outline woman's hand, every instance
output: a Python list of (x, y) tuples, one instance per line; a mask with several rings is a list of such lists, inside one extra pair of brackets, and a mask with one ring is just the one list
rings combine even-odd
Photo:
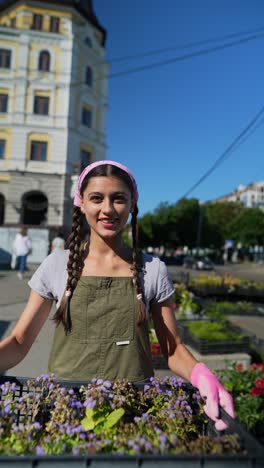
[(221, 405), (231, 417), (235, 418), (235, 415), (232, 396), (225, 389), (212, 372), (208, 368), (205, 364), (201, 363), (197, 363), (192, 370), (190, 380), (193, 386), (195, 386), (199, 391), (202, 397), (206, 399), (206, 403), (204, 407), (205, 413), (214, 421), (216, 421), (215, 425), (216, 429), (220, 431), (226, 429), (227, 425), (219, 418), (219, 405)]

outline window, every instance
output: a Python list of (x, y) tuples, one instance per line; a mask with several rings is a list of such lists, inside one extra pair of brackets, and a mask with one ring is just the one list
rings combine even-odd
[(34, 98), (34, 114), (48, 115), (49, 111), (49, 97), (40, 96), (36, 95)]
[(90, 66), (88, 66), (86, 67), (85, 76), (85, 83), (90, 86), (92, 86), (93, 82), (93, 72)]
[(59, 18), (55, 17), (52, 17), (51, 15), (50, 20), (50, 32), (57, 33), (59, 32), (59, 28), (60, 22)]
[(82, 110), (82, 121), (81, 119), (82, 124), (90, 128), (91, 126), (91, 121), (92, 115), (90, 110), (85, 107), (83, 107)]
[(34, 14), (33, 16), (33, 20), (32, 29), (37, 30), (42, 30), (43, 26), (43, 16), (38, 14)]
[(45, 51), (41, 51), (39, 55), (38, 70), (40, 71), (44, 71), (46, 72), (50, 70), (50, 54), (48, 51), (44, 50)]
[(88, 151), (82, 149), (80, 153), (80, 174), (83, 170), (83, 169), (91, 163), (91, 153)]
[(9, 69), (11, 65), (11, 51), (7, 49), (0, 49), (0, 67), (3, 68), (7, 68)]
[(6, 113), (7, 111), (8, 98), (8, 94), (5, 94), (1, 93), (0, 96), (0, 112), (2, 113)]
[(92, 48), (92, 42), (90, 38), (90, 37), (87, 36), (84, 41), (86, 45)]
[(11, 18), (11, 20), (10, 24), (12, 28), (15, 28), (16, 26), (16, 17), (12, 17), (14, 18)]
[(30, 158), (31, 160), (36, 161), (46, 161), (47, 157), (47, 142), (33, 141), (31, 141)]
[(0, 160), (5, 158), (5, 153), (6, 141), (4, 139), (0, 139)]
[(3, 225), (4, 224), (5, 210), (5, 199), (4, 195), (0, 193), (0, 225)]

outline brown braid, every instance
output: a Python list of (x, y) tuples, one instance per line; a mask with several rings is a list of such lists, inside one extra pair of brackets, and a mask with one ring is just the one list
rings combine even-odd
[(138, 250), (138, 235), (137, 228), (138, 230), (137, 221), (138, 208), (136, 204), (133, 210), (131, 220), (132, 233), (133, 249), (132, 257), (133, 263), (131, 269), (133, 276), (133, 283), (137, 293), (138, 297), (138, 316), (137, 325), (143, 324), (147, 319), (146, 306), (144, 302), (143, 291), (139, 275), (142, 270), (142, 260), (140, 252)]
[(84, 265), (84, 253), (81, 248), (83, 237), (84, 216), (79, 207), (74, 207), (73, 215), (72, 230), (68, 240), (69, 256), (67, 266), (68, 276), (66, 288), (64, 296), (58, 309), (54, 315), (53, 319), (58, 326), (60, 322), (62, 322), (66, 335), (72, 331), (72, 324), (70, 314), (70, 303), (73, 292), (76, 287)]

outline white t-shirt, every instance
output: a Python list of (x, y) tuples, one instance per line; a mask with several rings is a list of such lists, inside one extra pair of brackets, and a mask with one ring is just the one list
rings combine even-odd
[(21, 256), (28, 255), (29, 252), (32, 246), (32, 242), (29, 236), (22, 236), (22, 234), (20, 233), (18, 233), (15, 238), (15, 240), (13, 246), (14, 252), (17, 256)]
[[(69, 250), (53, 251), (42, 263), (38, 268), (28, 283), (31, 289), (37, 292), (42, 297), (55, 300), (58, 308), (65, 290), (67, 279), (67, 265), (69, 254)], [(173, 283), (166, 266), (159, 258), (143, 253), (143, 270), (140, 276), (144, 293), (144, 297), (147, 308), (154, 303), (159, 303), (169, 298), (174, 292), (174, 288)]]

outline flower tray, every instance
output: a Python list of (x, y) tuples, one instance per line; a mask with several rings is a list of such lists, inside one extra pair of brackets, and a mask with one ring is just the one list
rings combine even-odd
[[(192, 347), (202, 355), (215, 354), (243, 353), (248, 353), (250, 346), (250, 336), (244, 336), (238, 341), (211, 341), (204, 339), (202, 339), (192, 334), (184, 324), (182, 320), (178, 326), (180, 335), (185, 344), (189, 345)], [(238, 331), (238, 328), (230, 325), (231, 329)]]
[(264, 303), (264, 290), (257, 290), (253, 288), (238, 288), (231, 290), (227, 287), (208, 287), (190, 286), (189, 289), (192, 293), (199, 297), (205, 298), (206, 297), (214, 297), (220, 300), (238, 300), (236, 301), (242, 300), (252, 302)]
[[(157, 455), (143, 454), (133, 455), (114, 453), (108, 453), (96, 454), (92, 453), (83, 455), (32, 455), (22, 454), (19, 456), (13, 456), (0, 455), (0, 467), (21, 468), (63, 468), (67, 465), (72, 468), (78, 467), (105, 468), (111, 467), (116, 468), (134, 468), (138, 467), (149, 468), (155, 467), (168, 468), (180, 467), (193, 468), (215, 468), (219, 467), (232, 468), (262, 468), (264, 463), (264, 449), (250, 434), (246, 433), (239, 423), (240, 422), (232, 421), (227, 432), (229, 434), (236, 434), (240, 439), (244, 448), (243, 452), (238, 454), (231, 454), (227, 453), (206, 455), (202, 454), (167, 454)], [(15, 401), (31, 393), (35, 394), (39, 391), (37, 387), (32, 388), (27, 385), (28, 378), (13, 377), (7, 376), (0, 376), (0, 385), (9, 382), (16, 384), (17, 390), (14, 395)], [(87, 384), (87, 382), (61, 381), (56, 381), (64, 387), (71, 389), (79, 389), (82, 384)], [(211, 437), (218, 437), (219, 433), (212, 431)], [(191, 385), (182, 383), (193, 392), (194, 390)], [(49, 412), (50, 408), (46, 407), (45, 411)], [(21, 415), (17, 414), (18, 422)], [(138, 389), (144, 386), (139, 384)]]

